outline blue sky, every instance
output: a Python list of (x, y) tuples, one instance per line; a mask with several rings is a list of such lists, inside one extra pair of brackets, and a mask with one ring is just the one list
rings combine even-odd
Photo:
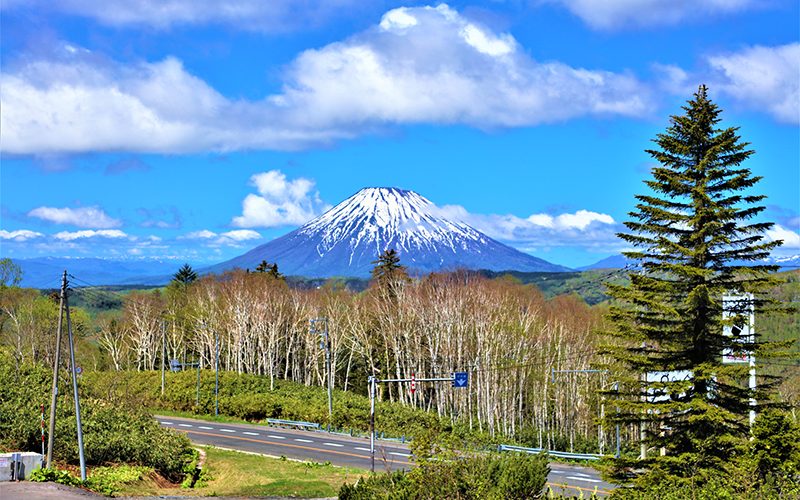
[(624, 248), (615, 237), (653, 163), (644, 150), (701, 82), (709, 85), (712, 98), (724, 109), (723, 125), (736, 126), (757, 153), (746, 165), (764, 178), (756, 190), (768, 195), (765, 218), (777, 224), (768, 236), (786, 241), (778, 256), (800, 255), (800, 8), (797, 1), (715, 0), (531, 0), (428, 4), (415, 2), (203, 0), (66, 0), (55, 6), (43, 0), (3, 0), (0, 21), (0, 152), (0, 253), (3, 257), (68, 256), (175, 259), (199, 265), (229, 259), (292, 229), (366, 186), (396, 186), (415, 190), (452, 215), (510, 245), (556, 263), (572, 266), (587, 265)]

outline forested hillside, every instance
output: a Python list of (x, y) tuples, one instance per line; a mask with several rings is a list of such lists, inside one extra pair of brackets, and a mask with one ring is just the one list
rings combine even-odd
[[(475, 273), (434, 274), (419, 280), (401, 280), (391, 293), (376, 285), (362, 292), (351, 291), (334, 282), (313, 289), (300, 289), (263, 273), (235, 272), (153, 290), (126, 291), (79, 288), (70, 293), (74, 303), (91, 308), (72, 307), (72, 324), (78, 338), (78, 364), (87, 370), (160, 371), (162, 359), (200, 363), (202, 369), (213, 369), (218, 343), (220, 370), (258, 376), (272, 389), (284, 380), (312, 387), (325, 385), (324, 349), (309, 327), (310, 318), (327, 317), (330, 335), (334, 385), (339, 390), (365, 395), (368, 375), (384, 377), (447, 375), (455, 371), (469, 371), (470, 388), (454, 389), (448, 384), (421, 384), (414, 396), (398, 385), (382, 385), (380, 398), (423, 409), (487, 435), (508, 436), (539, 447), (594, 451), (610, 442), (610, 429), (598, 429), (598, 417), (606, 405), (597, 391), (613, 382), (602, 373), (558, 373), (592, 368), (602, 361), (600, 350), (604, 305), (590, 306), (572, 291), (602, 290), (602, 279), (624, 279), (620, 273), (595, 271), (580, 276), (572, 273), (546, 285), (565, 293), (548, 299), (536, 286), (523, 284), (518, 277), (502, 276), (493, 280)], [(0, 291), (2, 343), (18, 362), (51, 364), (58, 303), (50, 293), (7, 286)], [(800, 377), (794, 360), (760, 360), (759, 373), (782, 374), (789, 377), (782, 386), (780, 398), (797, 402)], [(770, 339), (794, 340), (800, 324), (797, 314), (756, 318), (759, 331)], [(782, 302), (797, 302), (800, 272), (782, 273), (788, 281), (772, 292)], [(623, 429), (624, 437), (634, 438), (636, 429)]]

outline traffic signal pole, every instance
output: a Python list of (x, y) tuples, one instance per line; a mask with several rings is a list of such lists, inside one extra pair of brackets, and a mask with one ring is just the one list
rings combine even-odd
[(375, 426), (375, 406), (376, 386), (380, 383), (410, 383), (410, 390), (416, 390), (416, 382), (449, 382), (453, 383), (454, 387), (466, 387), (461, 385), (456, 385), (456, 375), (454, 374), (449, 377), (417, 378), (413, 372), (410, 378), (381, 379), (371, 376), (368, 379), (370, 390), (370, 444), (371, 472), (375, 473), (375, 437), (376, 433)]

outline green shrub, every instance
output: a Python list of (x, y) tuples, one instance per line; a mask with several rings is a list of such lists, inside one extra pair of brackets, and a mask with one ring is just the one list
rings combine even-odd
[(53, 468), (41, 468), (33, 471), (29, 476), (29, 480), (33, 482), (54, 482), (71, 486), (80, 486), (84, 483), (80, 479), (74, 476), (66, 470), (61, 470)]
[[(105, 465), (111, 463), (127, 463), (151, 467), (172, 481), (180, 480), (196, 454), (185, 436), (161, 427), (148, 412), (121, 399), (112, 402), (96, 397), (89, 397), (84, 389), (84, 380), (81, 380), (81, 405), (86, 465)], [(52, 372), (45, 367), (22, 363), (17, 369), (7, 354), (0, 353), (0, 447), (8, 449), (41, 451), (40, 402), (49, 397)], [(57, 417), (53, 452), (54, 460), (78, 465), (77, 434), (71, 388), (68, 377), (62, 377), (56, 411)]]
[(344, 484), (340, 490), (339, 499), (356, 500), (377, 498), (388, 499), (436, 499), (441, 498), (471, 500), (488, 499), (523, 499), (536, 498), (542, 495), (549, 469), (546, 456), (522, 454), (489, 455), (438, 461), (424, 461), (416, 468), (408, 472), (399, 472), (375, 475), (359, 479), (354, 485)]
[(112, 467), (98, 467), (92, 470), (84, 485), (90, 489), (108, 496), (112, 496), (116, 492), (120, 490), (122, 486), (136, 482), (142, 479), (152, 472), (152, 468), (140, 466), (121, 465)]

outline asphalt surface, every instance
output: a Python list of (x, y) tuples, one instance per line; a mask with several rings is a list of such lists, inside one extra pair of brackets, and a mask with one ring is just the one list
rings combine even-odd
[[(247, 424), (230, 424), (178, 417), (156, 416), (161, 425), (185, 433), (195, 443), (279, 457), (318, 462), (330, 462), (335, 465), (370, 470), (369, 438), (342, 436), (321, 431), (298, 430)], [(557, 493), (577, 495), (581, 492), (585, 495), (596, 491), (601, 496), (605, 496), (614, 486), (602, 480), (593, 468), (557, 463), (550, 463), (551, 470), (547, 484)], [(413, 461), (408, 446), (399, 443), (376, 440), (375, 471), (390, 471), (413, 468)]]

